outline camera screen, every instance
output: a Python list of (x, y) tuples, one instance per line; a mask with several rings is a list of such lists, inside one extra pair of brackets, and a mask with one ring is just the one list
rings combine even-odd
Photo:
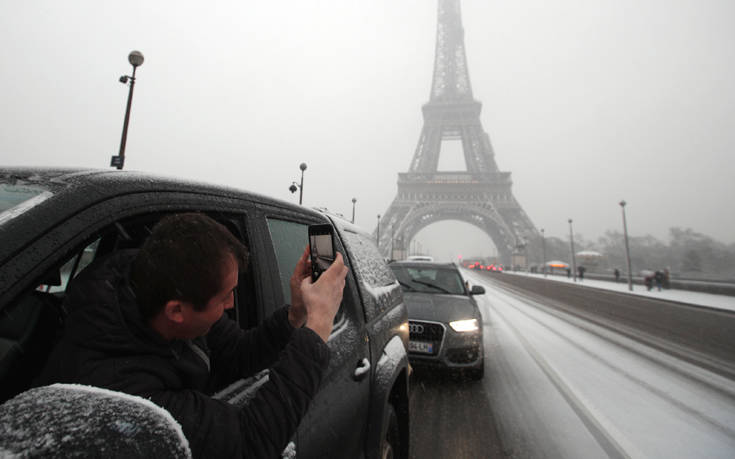
[(318, 270), (323, 271), (329, 268), (335, 257), (331, 234), (312, 234), (310, 237), (310, 242), (312, 257), (312, 263), (316, 263)]

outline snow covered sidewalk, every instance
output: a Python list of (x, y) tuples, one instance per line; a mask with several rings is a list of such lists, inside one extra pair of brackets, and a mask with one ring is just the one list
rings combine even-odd
[[(627, 282), (621, 278), (621, 282), (617, 283), (607, 281), (588, 279), (581, 281), (578, 278), (576, 284), (585, 287), (599, 288), (655, 298), (716, 308), (735, 312), (735, 297), (731, 296), (687, 291), (671, 289), (666, 289), (659, 291), (654, 287), (651, 291), (647, 291), (645, 287), (641, 285), (633, 285), (633, 292), (629, 292)], [(540, 274), (532, 274), (524, 272), (515, 272), (505, 271), (502, 275), (513, 275), (526, 276), (558, 282), (574, 283), (573, 279), (560, 276), (554, 276), (550, 275), (545, 278)]]

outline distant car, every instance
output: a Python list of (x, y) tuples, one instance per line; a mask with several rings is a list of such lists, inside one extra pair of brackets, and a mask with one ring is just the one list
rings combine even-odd
[(442, 368), (461, 371), (474, 379), (481, 379), (484, 374), (484, 359), (482, 317), (473, 296), (486, 293), (482, 286), (475, 286), (469, 291), (456, 265), (449, 263), (444, 264), (410, 261), (392, 262), (390, 265), (404, 291), (404, 301), (408, 309), (410, 338), (408, 348), (410, 361), (414, 367), (427, 367)]
[(418, 261), (433, 262), (434, 260), (435, 259), (431, 256), (425, 255), (412, 255), (407, 258), (410, 261)]
[[(332, 352), (323, 382), (292, 440), (296, 457), (408, 457), (409, 434), (408, 322), (400, 286), (380, 254), (371, 235), (337, 216), (240, 190), (132, 172), (102, 170), (0, 169), (0, 358), (0, 404), (29, 389), (48, 358), (66, 318), (65, 295), (75, 276), (91, 262), (120, 250), (139, 248), (157, 221), (170, 213), (201, 212), (226, 226), (232, 234), (250, 248), (250, 264), (240, 274), (235, 307), (227, 312), (243, 329), (252, 328), (271, 314), (274, 309), (290, 302), (289, 280), (294, 266), (308, 242), (307, 229), (310, 224), (332, 225), (336, 249), (342, 253), (349, 268), (343, 298), (328, 345)], [(252, 378), (224, 388), (216, 387), (216, 397), (239, 407), (260, 379)], [(31, 428), (10, 415), (0, 419), (20, 429)], [(105, 455), (93, 450), (85, 457)], [(122, 451), (117, 457), (128, 457)]]

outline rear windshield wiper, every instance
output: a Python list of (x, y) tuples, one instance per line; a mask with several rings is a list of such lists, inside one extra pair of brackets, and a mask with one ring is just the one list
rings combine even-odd
[(430, 282), (419, 280), (413, 279), (412, 282), (418, 283), (424, 285), (434, 288), (444, 293), (448, 294), (452, 294), (453, 293), (444, 288), (434, 284)]

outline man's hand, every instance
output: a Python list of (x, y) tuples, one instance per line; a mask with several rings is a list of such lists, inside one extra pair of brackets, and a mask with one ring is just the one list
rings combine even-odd
[(301, 284), (304, 279), (311, 277), (311, 263), (309, 257), (309, 246), (307, 246), (304, 252), (298, 261), (290, 280), (291, 300), (291, 306), (288, 313), (288, 319), (291, 325), (295, 328), (300, 328), (306, 323), (307, 315), (307, 311), (304, 305), (301, 288)]
[(346, 276), (348, 271), (341, 254), (337, 253), (335, 260), (329, 268), (321, 274), (317, 282), (313, 283), (310, 276), (303, 278), (301, 282), (301, 296), (307, 313), (306, 326), (315, 331), (326, 343), (331, 333), (334, 319), (342, 300)]

